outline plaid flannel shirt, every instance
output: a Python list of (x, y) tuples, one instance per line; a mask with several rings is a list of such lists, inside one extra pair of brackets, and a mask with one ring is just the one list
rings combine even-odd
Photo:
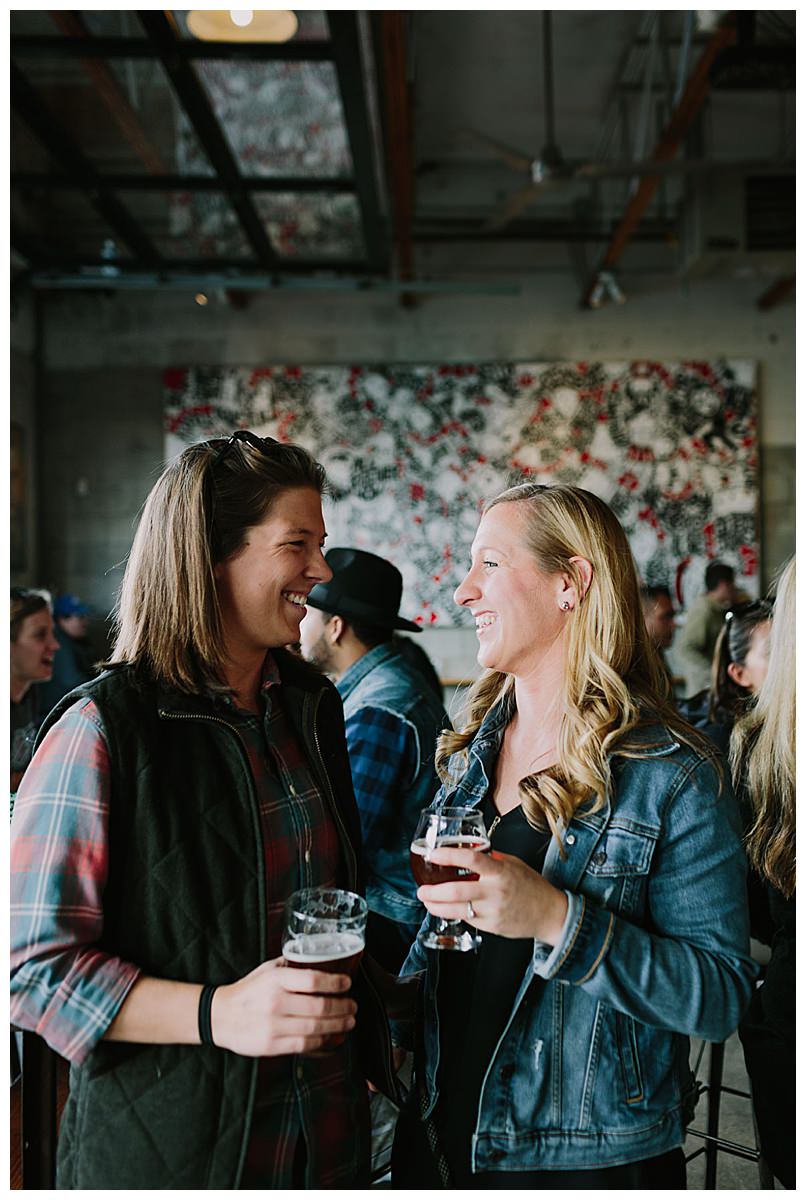
[[(141, 972), (138, 967), (96, 948), (103, 924), (103, 895), (109, 863), (108, 822), (110, 764), (101, 716), (91, 700), (82, 698), (50, 729), (21, 784), (12, 821), (11, 858), (11, 896), (12, 1022), (39, 1034), (61, 1055), (80, 1065), (105, 1033)], [(361, 1175), (366, 1099), (349, 1036), (341, 1047), (323, 1056), (288, 1056), (260, 1060), (258, 1093), (241, 1187), (292, 1187), (295, 1147), (304, 1130), (307, 1156), (306, 1187), (350, 1186)], [(246, 713), (224, 700), (247, 750), (258, 800), (265, 852), (270, 959), (280, 955), (284, 900), (299, 887), (336, 884), (342, 872), (338, 834), (282, 708), (280, 681), (274, 660), (268, 654), (263, 679), (264, 717)]]
[(415, 776), (419, 766), (416, 742), (411, 725), (387, 709), (366, 705), (345, 718), (346, 735), (354, 790), (361, 820), (363, 852), (368, 862), (372, 862), (375, 851), (384, 845), (387, 823), (395, 817), (398, 805), (396, 801), (400, 791), (408, 785)]

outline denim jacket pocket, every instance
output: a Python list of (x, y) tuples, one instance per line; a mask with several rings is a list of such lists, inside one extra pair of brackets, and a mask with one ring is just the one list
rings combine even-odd
[(644, 1086), (635, 1033), (635, 1022), (630, 1016), (616, 1011), (614, 1015), (615, 1019), (617, 1048), (622, 1080), (624, 1098), (627, 1104), (636, 1104), (644, 1101)]
[(628, 827), (614, 823), (609, 826), (587, 862), (582, 889), (586, 894), (612, 911), (634, 915), (642, 911), (645, 886), (660, 830), (651, 827), (632, 825)]

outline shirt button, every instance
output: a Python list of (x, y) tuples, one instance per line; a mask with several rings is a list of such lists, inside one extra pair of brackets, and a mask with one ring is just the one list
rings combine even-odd
[(311, 849), (305, 849), (304, 857), (306, 864), (310, 864), (311, 860)]
[(304, 1070), (301, 1065), (297, 1065), (295, 1073), (298, 1081), (302, 1082), (304, 1078)]
[(574, 845), (576, 840), (575, 835), (569, 833), (566, 838), (567, 845)]

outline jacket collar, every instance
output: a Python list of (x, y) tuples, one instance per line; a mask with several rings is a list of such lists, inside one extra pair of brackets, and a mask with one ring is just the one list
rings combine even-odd
[(349, 667), (337, 681), (336, 686), (343, 700), (347, 698), (350, 694), (369, 673), (381, 665), (399, 657), (400, 653), (393, 641), (387, 641), (371, 649)]

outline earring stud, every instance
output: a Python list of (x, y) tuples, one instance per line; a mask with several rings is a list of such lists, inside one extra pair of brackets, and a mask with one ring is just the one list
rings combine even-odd
[(562, 607), (563, 611), (569, 611), (571, 607), (569, 602), (567, 600), (563, 601), (561, 608)]

